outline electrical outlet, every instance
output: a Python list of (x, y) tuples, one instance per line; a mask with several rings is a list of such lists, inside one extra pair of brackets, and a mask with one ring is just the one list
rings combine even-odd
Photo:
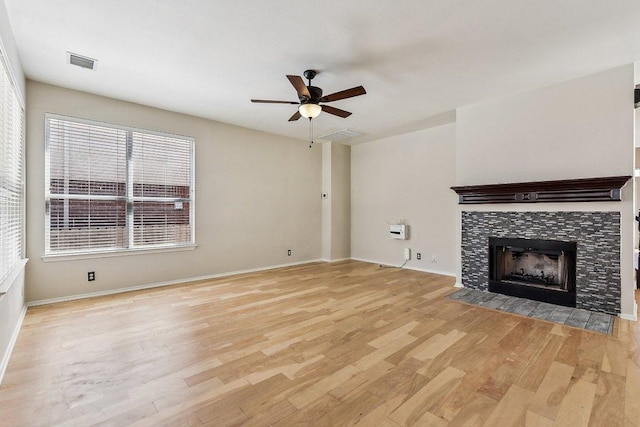
[(416, 258), (417, 260), (421, 260), (421, 253), (417, 252), (416, 254)]
[(292, 251), (290, 248), (287, 252), (287, 255), (290, 256), (292, 255)]
[(431, 263), (437, 263), (437, 255), (432, 255), (431, 259)]
[(87, 275), (88, 278), (86, 279), (89, 281), (95, 281), (95, 272), (91, 271), (92, 272), (88, 272)]

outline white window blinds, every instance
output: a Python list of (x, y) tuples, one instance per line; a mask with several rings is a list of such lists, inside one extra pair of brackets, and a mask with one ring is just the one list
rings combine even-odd
[(46, 254), (77, 253), (188, 245), (193, 243), (193, 139), (50, 115), (46, 116), (47, 139), (46, 173), (47, 187), (47, 207)]
[(24, 192), (23, 169), (23, 131), (24, 111), (19, 100), (16, 89), (10, 76), (4, 56), (0, 53), (0, 178), (0, 284), (7, 277), (23, 256), (23, 198)]

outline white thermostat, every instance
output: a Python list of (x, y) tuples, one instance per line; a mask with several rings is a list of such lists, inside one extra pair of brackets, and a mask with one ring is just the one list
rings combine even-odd
[(406, 240), (408, 237), (408, 226), (404, 224), (390, 224), (390, 228), (389, 231), (390, 237), (394, 238), (395, 239)]

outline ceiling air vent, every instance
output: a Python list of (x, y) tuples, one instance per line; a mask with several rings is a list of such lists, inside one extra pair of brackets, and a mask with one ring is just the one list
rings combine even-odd
[(96, 70), (95, 69), (97, 65), (97, 60), (70, 52), (67, 53), (68, 62), (73, 65), (92, 70)]
[(352, 138), (363, 135), (362, 133), (352, 130), (348, 129), (344, 129), (339, 131), (321, 136), (316, 139), (326, 140), (334, 142)]

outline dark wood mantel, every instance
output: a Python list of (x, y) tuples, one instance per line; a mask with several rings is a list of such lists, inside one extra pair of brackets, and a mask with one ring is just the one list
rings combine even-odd
[(459, 204), (519, 203), (556, 202), (581, 202), (604, 201), (621, 201), (621, 189), (632, 176), (618, 176), (614, 177), (605, 177), (578, 179), (529, 182), (451, 187), (459, 196)]

